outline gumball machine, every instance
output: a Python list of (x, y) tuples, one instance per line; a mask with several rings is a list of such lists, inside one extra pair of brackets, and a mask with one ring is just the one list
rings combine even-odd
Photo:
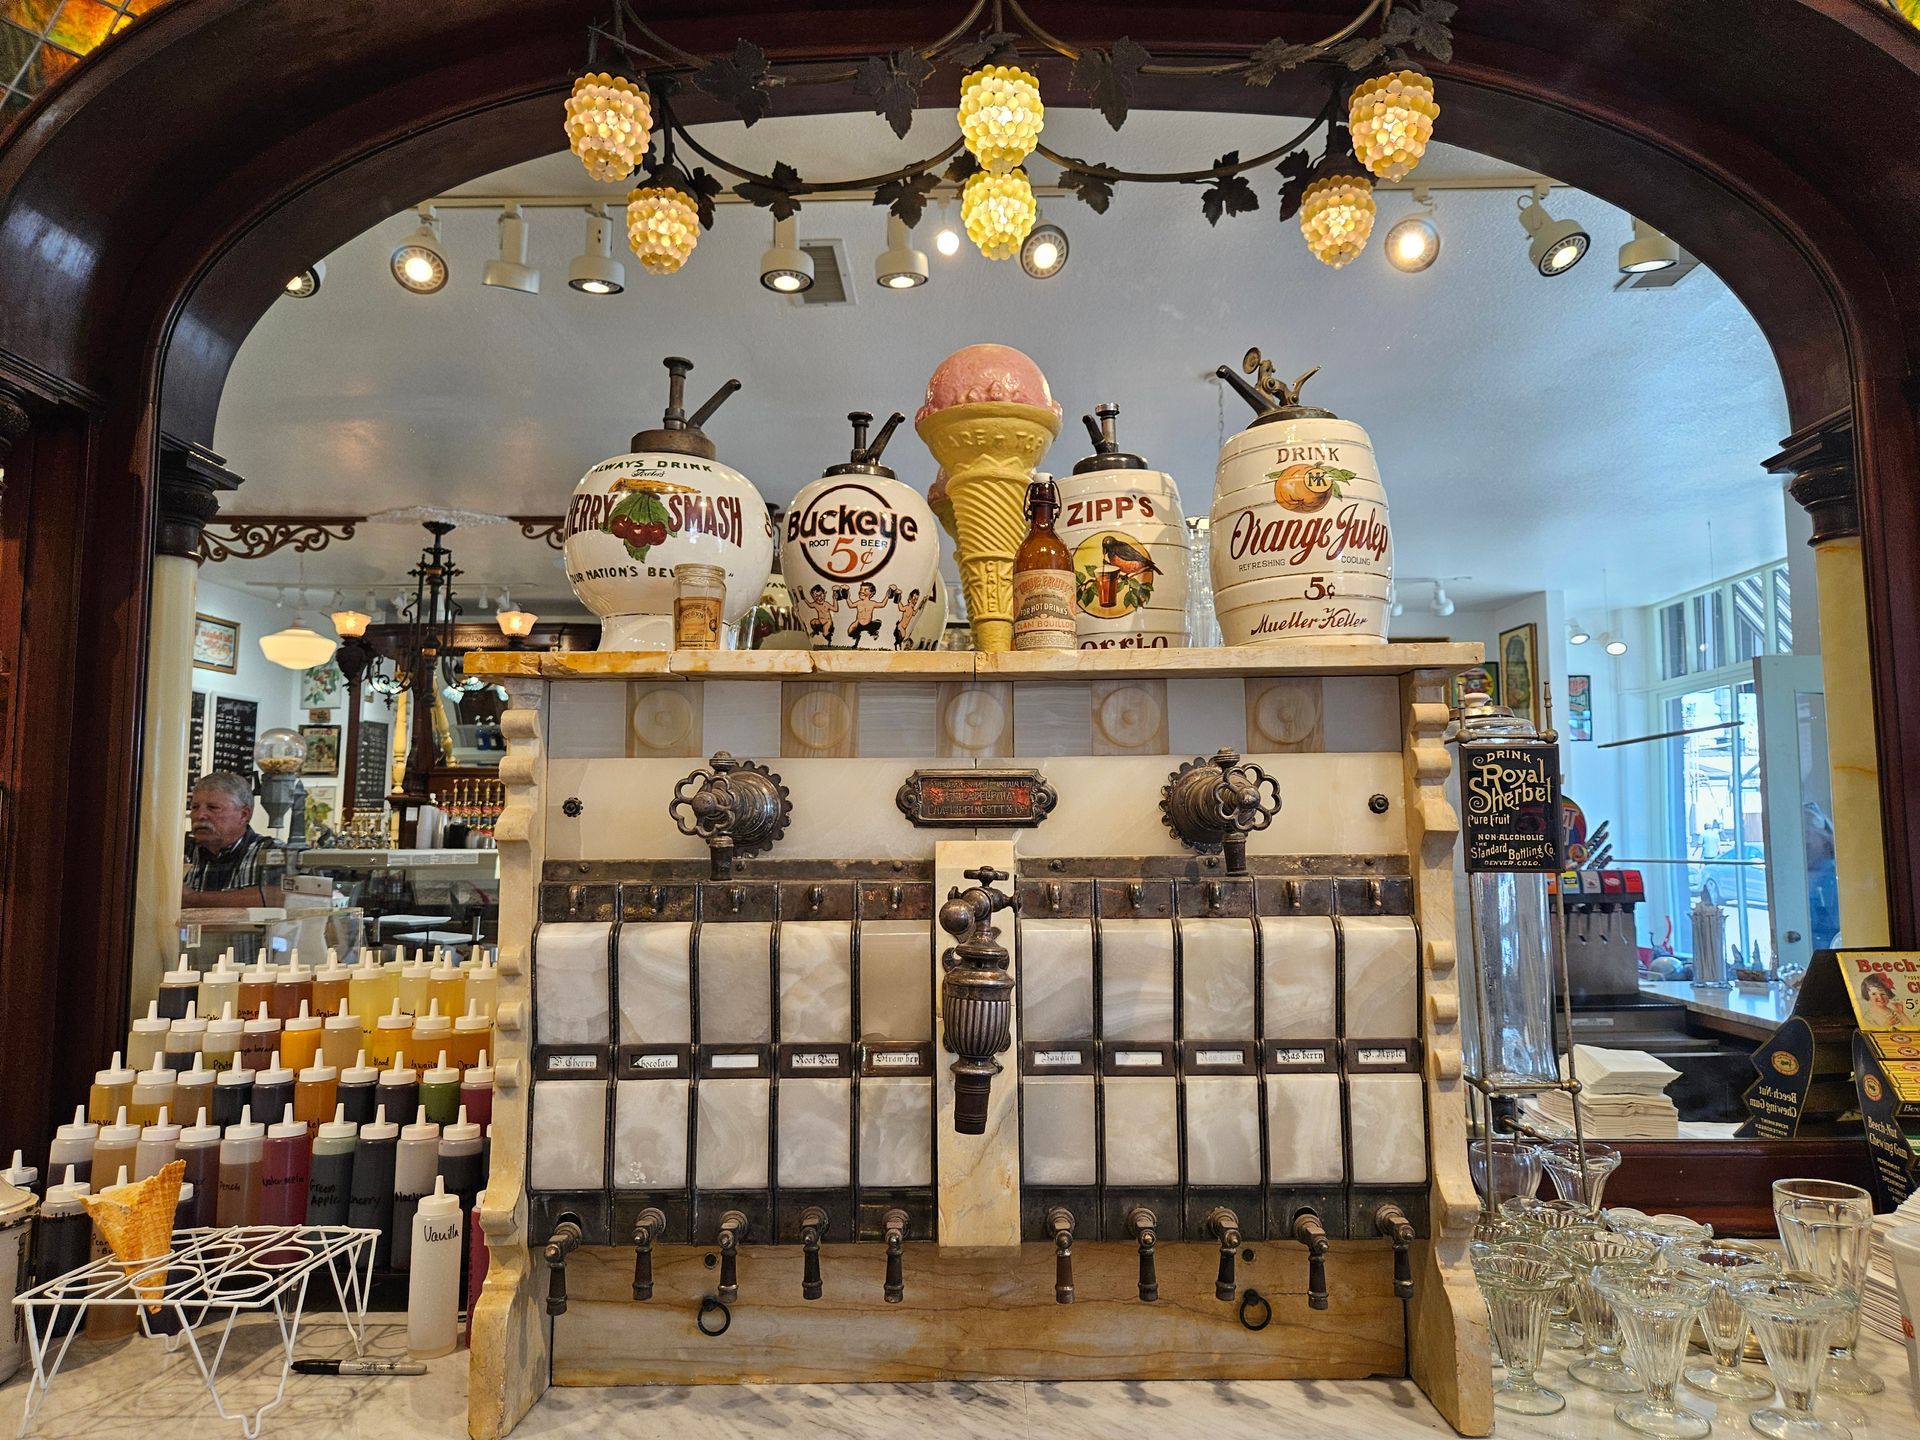
[(256, 739), (253, 758), (258, 774), (256, 788), (271, 827), (276, 830), (286, 825), (286, 847), (291, 849), (305, 848), (305, 803), (307, 792), (300, 775), (308, 746), (297, 731), (282, 727), (266, 730)]

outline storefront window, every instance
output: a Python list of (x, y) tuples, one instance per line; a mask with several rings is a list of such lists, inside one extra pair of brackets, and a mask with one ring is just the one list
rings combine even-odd
[[(1756, 745), (1757, 723), (1754, 688), (1751, 682), (1689, 691), (1666, 701), (1665, 714), (1668, 729), (1682, 732), (1667, 743), (1669, 853), (1688, 864), (1670, 868), (1670, 914), (1686, 915), (1708, 884), (1728, 915), (1727, 937), (1751, 963), (1759, 940), (1762, 952), (1770, 950), (1760, 766)], [(1676, 933), (1675, 949), (1684, 955), (1691, 950), (1691, 933)]]

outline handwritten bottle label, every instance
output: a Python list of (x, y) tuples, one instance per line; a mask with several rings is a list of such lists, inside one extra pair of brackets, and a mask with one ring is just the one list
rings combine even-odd
[(1075, 621), (1074, 572), (1070, 570), (1033, 569), (1014, 573), (1012, 594), (1013, 626), (1013, 649), (1018, 650), (1070, 650), (1075, 648)]

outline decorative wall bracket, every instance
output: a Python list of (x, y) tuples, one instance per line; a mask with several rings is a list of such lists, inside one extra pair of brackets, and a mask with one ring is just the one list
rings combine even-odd
[(298, 553), (311, 553), (326, 549), (333, 541), (351, 540), (366, 517), (302, 516), (256, 516), (222, 515), (208, 522), (201, 532), (201, 559), (214, 562), (260, 559), (290, 547)]
[(1167, 827), (1185, 846), (1202, 853), (1224, 851), (1229, 875), (1245, 875), (1248, 834), (1267, 828), (1282, 804), (1277, 781), (1257, 765), (1244, 762), (1238, 752), (1223, 748), (1210, 758), (1195, 757), (1173, 773), (1163, 790), (1160, 804)]
[(682, 834), (701, 839), (710, 849), (711, 879), (723, 880), (731, 877), (735, 858), (746, 858), (771, 848), (785, 833), (792, 811), (789, 793), (776, 773), (752, 760), (738, 759), (723, 751), (714, 753), (707, 769), (690, 773), (676, 785), (668, 813)]

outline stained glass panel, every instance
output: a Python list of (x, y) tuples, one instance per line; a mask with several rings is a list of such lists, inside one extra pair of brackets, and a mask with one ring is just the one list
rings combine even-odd
[(159, 7), (167, 0), (0, 0), (0, 130), (11, 124), (36, 94), (75, 66), (79, 59), (128, 26), (135, 19)]

